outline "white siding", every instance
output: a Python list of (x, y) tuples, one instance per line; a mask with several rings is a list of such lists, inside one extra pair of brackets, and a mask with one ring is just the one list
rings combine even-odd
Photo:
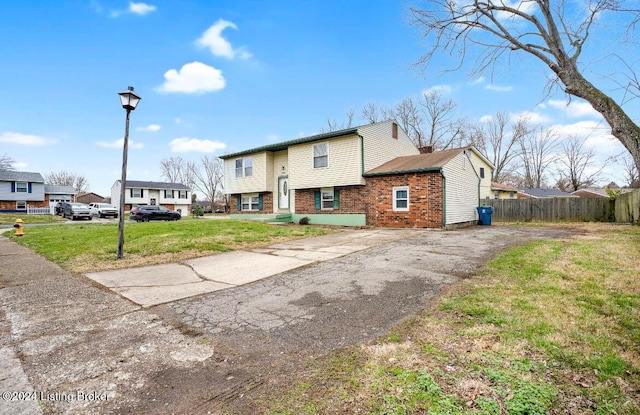
[[(360, 137), (356, 135), (351, 135), (344, 137), (332, 138), (325, 141), (319, 141), (297, 145), (289, 147), (288, 157), (290, 188), (295, 189), (356, 185), (364, 185), (362, 174)], [(313, 168), (313, 146), (322, 143), (328, 143), (328, 166), (324, 168)]]
[(443, 168), (443, 172), (446, 180), (445, 197), (445, 205), (446, 225), (457, 223), (477, 221), (477, 208), (479, 200), (479, 180), (476, 172), (465, 151), (459, 154), (448, 162)]
[(11, 181), (0, 181), (0, 200), (5, 201), (45, 201), (44, 184), (40, 183), (31, 182), (31, 193), (25, 192), (11, 192)]
[(364, 126), (358, 128), (358, 132), (363, 136), (364, 142), (364, 170), (367, 171), (379, 166), (397, 157), (414, 155), (419, 154), (419, 151), (411, 141), (403, 130), (398, 125), (398, 139), (392, 137), (392, 121), (383, 122)]
[(120, 204), (120, 190), (121, 186), (120, 185), (120, 181), (116, 181), (112, 186), (111, 191), (111, 203), (115, 206), (119, 208)]
[[(258, 153), (250, 154), (224, 160), (225, 172), (225, 192), (229, 194), (246, 193), (271, 191), (273, 186), (272, 175), (273, 165), (272, 152), (262, 152)], [(235, 176), (235, 160), (242, 158), (247, 158), (252, 156), (252, 176), (237, 178)]]

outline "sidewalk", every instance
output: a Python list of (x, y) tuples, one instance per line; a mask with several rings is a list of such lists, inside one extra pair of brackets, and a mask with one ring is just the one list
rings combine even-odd
[(246, 284), (284, 272), (342, 256), (396, 240), (403, 239), (415, 234), (416, 230), (366, 229), (346, 230), (333, 234), (275, 244), (266, 248), (247, 251), (235, 251), (168, 264), (93, 273), (86, 274), (87, 277), (141, 306), (148, 307)]

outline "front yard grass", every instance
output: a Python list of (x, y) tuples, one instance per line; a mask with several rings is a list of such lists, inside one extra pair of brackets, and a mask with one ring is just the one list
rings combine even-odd
[(44, 226), (30, 227), (25, 229), (25, 236), (19, 238), (7, 233), (13, 240), (31, 249), (72, 272), (81, 273), (173, 262), (232, 250), (254, 248), (282, 241), (325, 234), (332, 231), (331, 229), (312, 226), (284, 225), (272, 225), (240, 220), (219, 220), (192, 219), (172, 222), (125, 223), (124, 259), (116, 260), (118, 234), (118, 224), (93, 224), (87, 221), (63, 226)]
[(295, 376), (290, 374), (254, 400), (256, 412), (274, 414), (471, 414), (475, 415), (522, 414), (639, 414), (640, 408), (640, 227), (589, 224), (578, 227), (582, 234), (566, 240), (535, 241), (510, 249), (489, 262), (477, 275), (458, 284), (420, 315), (410, 319), (376, 342), (335, 352), (310, 363)]
[(14, 224), (17, 218), (22, 219), (25, 224), (31, 224), (50, 223), (61, 222), (66, 220), (60, 217), (61, 216), (46, 214), (48, 215), (30, 215), (15, 213), (0, 213), (0, 224)]

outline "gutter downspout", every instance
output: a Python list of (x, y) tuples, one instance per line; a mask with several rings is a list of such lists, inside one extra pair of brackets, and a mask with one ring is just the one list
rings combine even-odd
[(442, 221), (443, 229), (446, 229), (446, 205), (447, 207), (446, 198), (446, 178), (444, 173), (443, 168), (440, 168), (440, 173), (442, 177), (442, 187), (443, 185), (442, 191), (443, 197), (442, 212)]

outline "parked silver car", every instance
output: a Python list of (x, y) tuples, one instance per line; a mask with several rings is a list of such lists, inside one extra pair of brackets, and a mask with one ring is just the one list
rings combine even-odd
[(111, 217), (118, 218), (118, 208), (110, 204), (104, 203), (90, 203), (89, 208), (93, 216), (97, 216), (100, 218), (107, 217)]
[(74, 220), (78, 218), (85, 218), (92, 221), (92, 216), (91, 212), (89, 208), (86, 204), (80, 203), (64, 203), (62, 209), (62, 216), (69, 219)]

